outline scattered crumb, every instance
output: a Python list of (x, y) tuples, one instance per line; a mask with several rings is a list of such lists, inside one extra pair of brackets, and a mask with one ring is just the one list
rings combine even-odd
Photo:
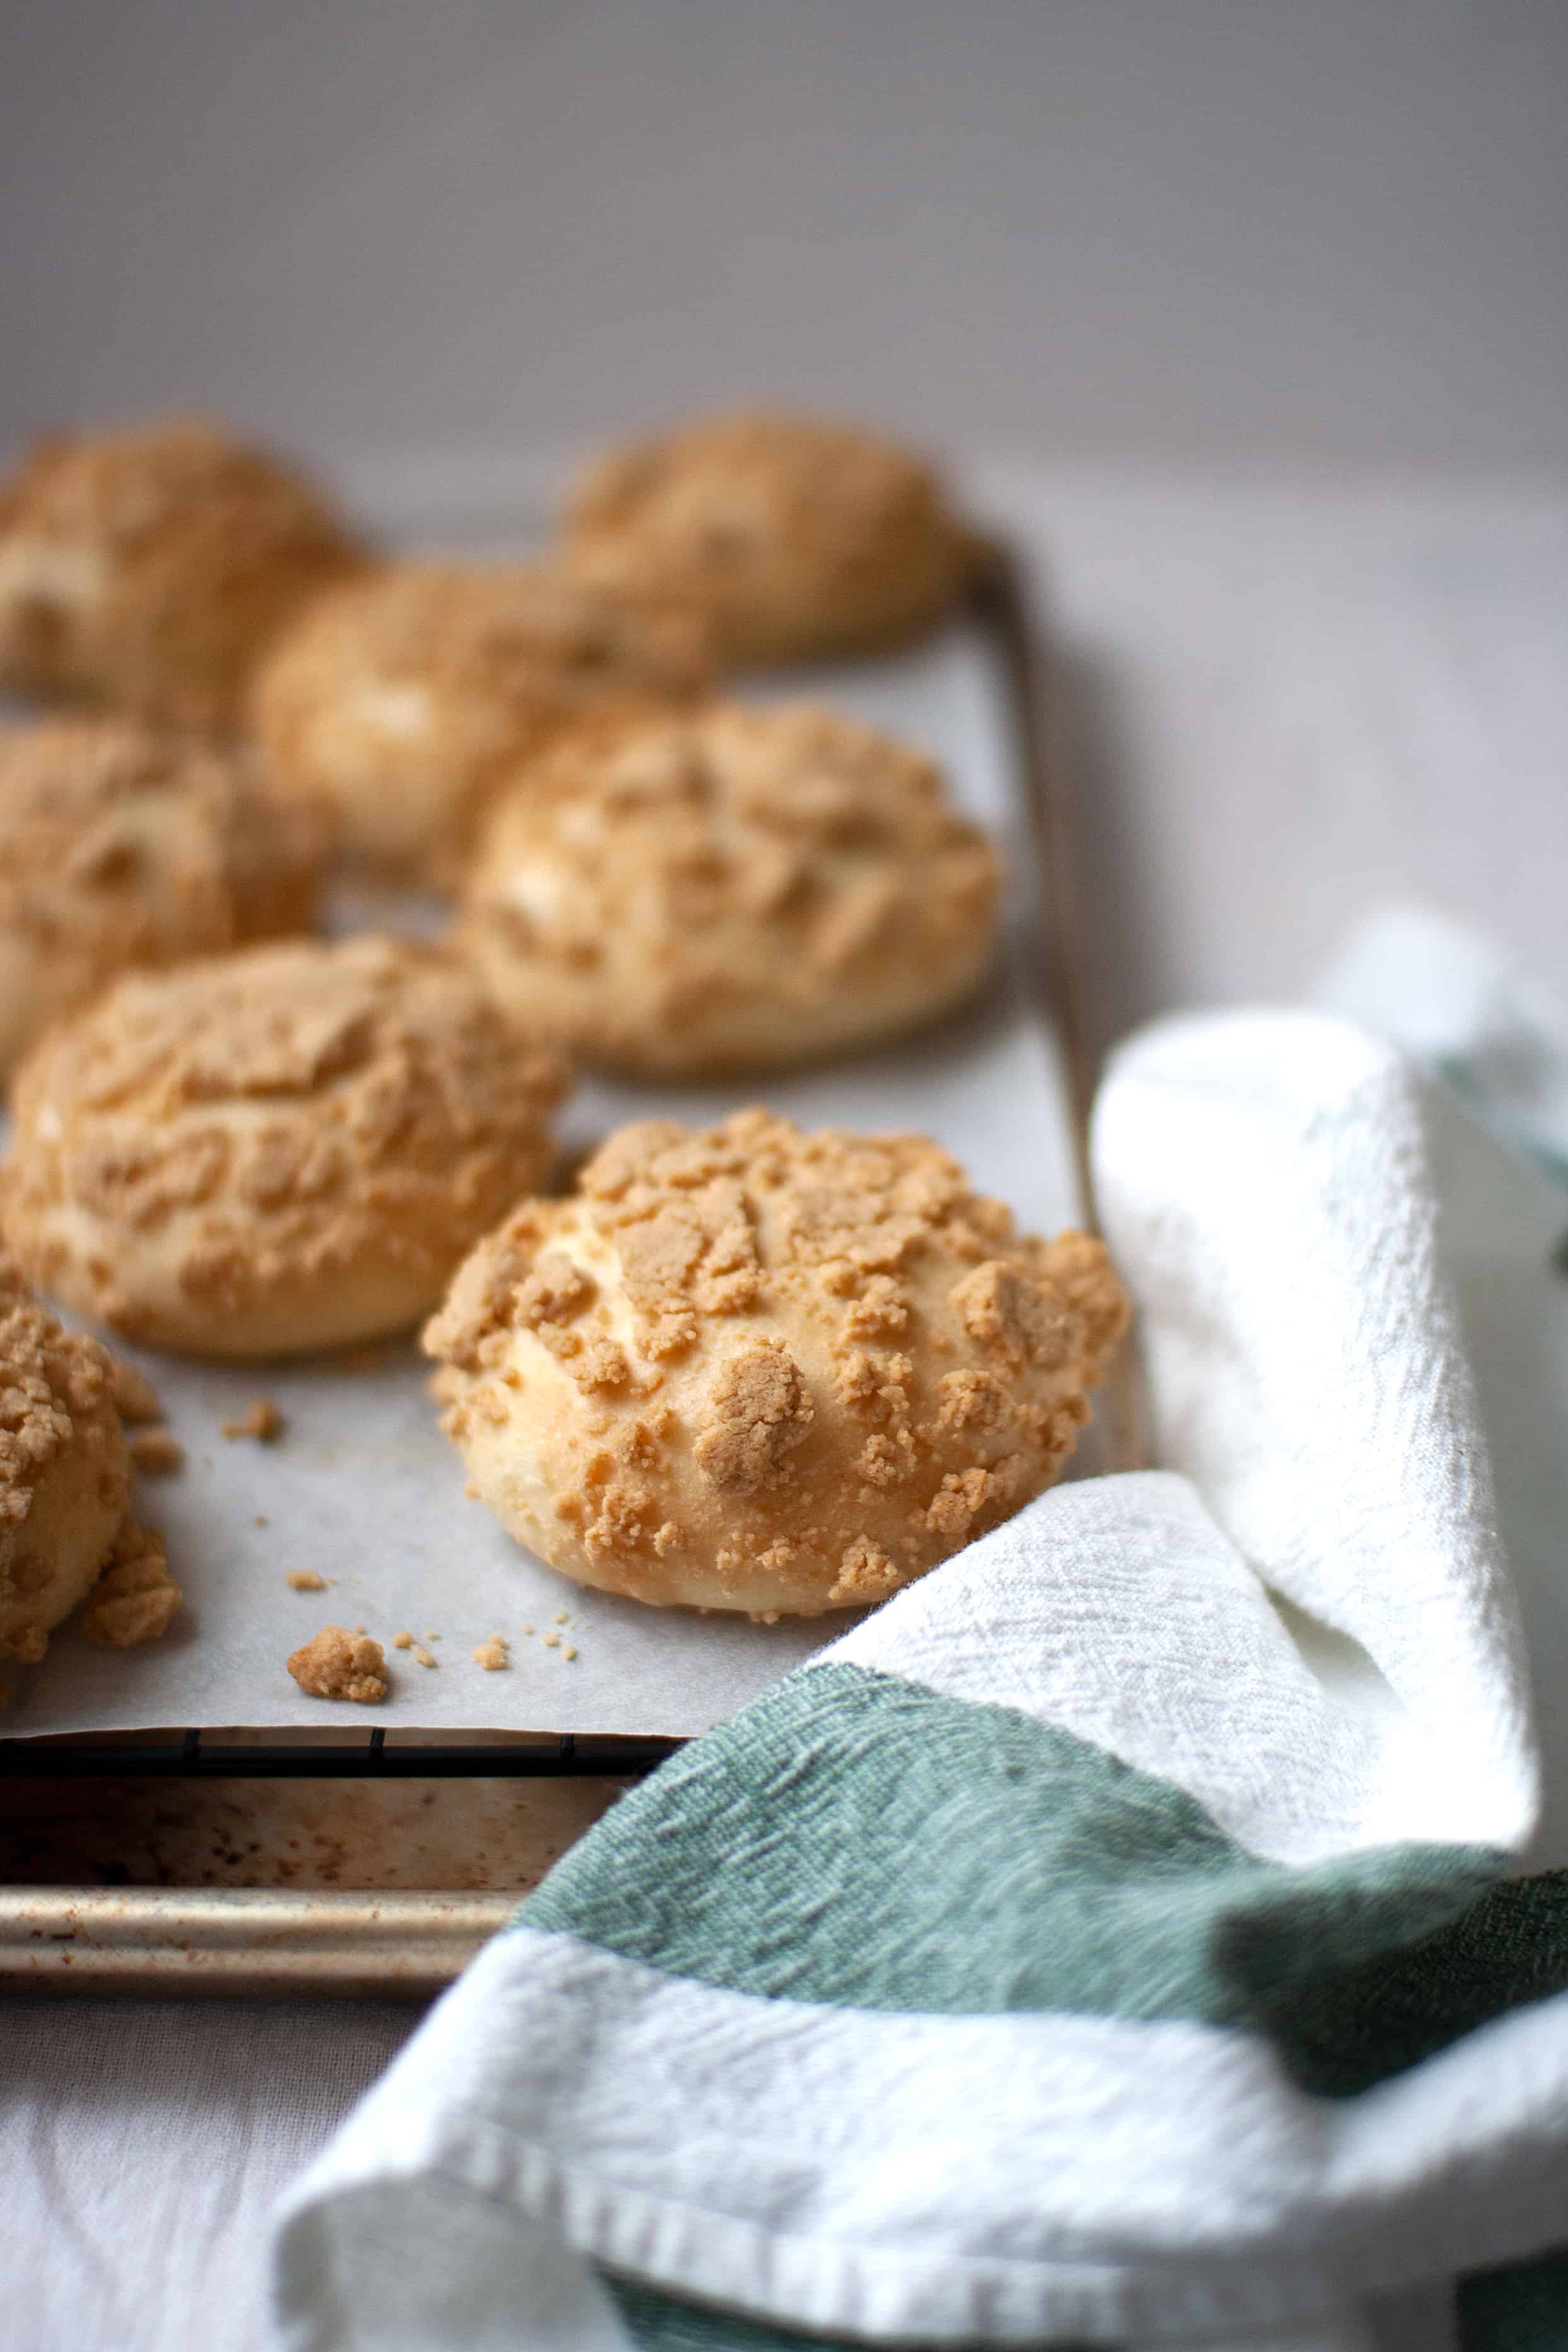
[(558, 1633), (552, 1631), (542, 1637), (543, 1646), (553, 1648), (559, 1647), (559, 1636)]
[(380, 1643), (337, 1626), (329, 1626), (287, 1658), (287, 1669), (301, 1689), (310, 1696), (361, 1704), (374, 1704), (385, 1699), (388, 1688), (384, 1656)]
[(423, 1667), (434, 1668), (439, 1663), (434, 1654), (423, 1645), (415, 1644), (413, 1653), (415, 1661)]
[(534, 1633), (535, 1629), (532, 1624), (525, 1624), (521, 1629), (524, 1636), (532, 1636)]
[(570, 1661), (575, 1660), (579, 1654), (575, 1645), (569, 1643), (562, 1648), (562, 1655), (565, 1660)]
[[(297, 1591), (321, 1591), (327, 1589), (326, 1580), (313, 1570), (295, 1570), (287, 1573), (286, 1581), (289, 1588)], [(356, 1632), (362, 1632), (363, 1628), (357, 1628)]]
[(158, 1395), (149, 1381), (136, 1367), (116, 1357), (111, 1359), (110, 1384), (113, 1400), (122, 1423), (129, 1428), (162, 1421), (163, 1410)]
[(128, 1441), (128, 1450), (135, 1468), (144, 1475), (155, 1477), (175, 1474), (183, 1468), (185, 1459), (184, 1449), (165, 1426), (159, 1425), (136, 1429)]
[(568, 1613), (562, 1610), (556, 1612), (554, 1620), (555, 1625), (563, 1626), (569, 1622)]
[(265, 1444), (274, 1444), (281, 1437), (287, 1426), (285, 1417), (272, 1400), (263, 1399), (254, 1403), (245, 1414), (229, 1419), (222, 1424), (222, 1433), (227, 1439), (235, 1440), (250, 1438)]
[(128, 1517), (122, 1523), (98, 1583), (76, 1618), (78, 1628), (87, 1639), (99, 1646), (121, 1649), (138, 1646), (162, 1634), (179, 1607), (183, 1594), (170, 1571), (161, 1530), (142, 1528)]
[(472, 1652), (473, 1661), (489, 1673), (501, 1670), (509, 1664), (508, 1645), (504, 1636), (496, 1633)]
[(258, 1528), (267, 1528), (269, 1525), (269, 1520), (266, 1515), (256, 1514), (254, 1517), (253, 1524)]
[(779, 1622), (779, 1612), (776, 1611), (748, 1612), (751, 1622), (767, 1625), (772, 1625)]
[(404, 1629), (395, 1633), (392, 1637), (392, 1647), (405, 1651), (413, 1648), (413, 1637), (411, 1632)]

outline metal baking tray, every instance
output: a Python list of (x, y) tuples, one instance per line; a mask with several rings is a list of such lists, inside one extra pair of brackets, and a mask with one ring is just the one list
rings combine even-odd
[[(0, 1740), (0, 1989), (53, 1993), (311, 1994), (425, 2000), (457, 1974), (554, 1859), (627, 1786), (680, 1744), (673, 1739), (497, 1733), (441, 1736), (201, 1727)], [(1017, 555), (998, 538), (973, 589), (969, 618), (989, 639), (1007, 708), (1012, 769), (1044, 920), (1029, 944), (1029, 987), (1060, 1048), (1082, 1216), (1094, 1222), (1086, 1124), (1092, 1087), (1080, 1016), (1068, 817), (1049, 657)], [(1076, 1467), (1099, 1472), (1135, 1467), (1146, 1457), (1135, 1352), (1124, 1346), (1102, 1390)]]

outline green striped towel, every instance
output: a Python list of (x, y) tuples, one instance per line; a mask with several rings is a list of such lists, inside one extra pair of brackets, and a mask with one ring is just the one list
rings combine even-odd
[[(1066, 1485), (862, 1622), (624, 1799), (528, 1898), (286, 2201), (276, 2254), (279, 2324), (294, 2352), (528, 2347), (531, 2352), (760, 2352), (800, 2343), (1169, 2346), (1193, 2352), (1469, 2352), (1568, 2343), (1568, 1884), (1539, 1841), (1538, 1753), (1516, 1588), (1503, 1559), (1477, 1397), (1446, 1272), (1418, 1085), (1396, 1053), (1335, 1018), (1281, 1013), (1166, 1023), (1122, 1050), (1102, 1096), (1093, 1148), (1107, 1236), (1141, 1307), (1161, 1470)], [(1483, 1202), (1479, 1256), (1442, 1234), (1469, 1301), (1529, 1321), (1538, 1402), (1553, 1392), (1568, 1435), (1568, 1320), (1548, 1265), (1561, 1203), (1439, 1104), (1445, 1161)], [(1530, 1494), (1542, 1510), (1564, 1453), (1559, 1441)], [(1523, 1615), (1563, 1606), (1546, 1574)]]

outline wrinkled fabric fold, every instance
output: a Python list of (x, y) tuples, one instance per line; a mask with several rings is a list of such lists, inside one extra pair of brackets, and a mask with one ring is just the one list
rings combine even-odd
[[(277, 2309), (293, 2352), (413, 2344), (756, 2347), (826, 2341), (1167, 2346), (1190, 2352), (1382, 2352), (1395, 2306), (1553, 2244), (1568, 2207), (1568, 1884), (1513, 1879), (1539, 1801), (1528, 1680), (1469, 1370), (1441, 1265), (1417, 1082), (1394, 1050), (1324, 1015), (1257, 1013), (1161, 1024), (1115, 1057), (1093, 1126), (1096, 1181), (1108, 1242), (1138, 1306), (1160, 1469), (1062, 1486), (877, 1612), (623, 1799), (524, 1905), (287, 2200), (277, 2246)], [(420, 2276), (388, 2284), (411, 2234)]]

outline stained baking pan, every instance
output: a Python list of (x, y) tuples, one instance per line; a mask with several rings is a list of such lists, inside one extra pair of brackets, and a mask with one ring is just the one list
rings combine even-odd
[[(645, 1707), (564, 1674), (501, 1693), (498, 1676), (444, 1682), (440, 1708), (420, 1684), (373, 1728), (317, 1728), (269, 1686), (254, 1717), (234, 1703), (242, 1684), (208, 1675), (216, 1704), (184, 1707), (175, 1727), (152, 1720), (104, 1681), (103, 1721), (21, 1722), (0, 1748), (0, 1982), (14, 1990), (214, 1993), (302, 1992), (425, 1998), (456, 1972), (557, 1855), (637, 1774), (836, 1630), (831, 1618), (810, 1627), (747, 1629), (742, 1661), (714, 1674), (709, 1708), (700, 1665), (673, 1701), (652, 1676)], [(1070, 856), (1047, 662), (1016, 557), (998, 540), (960, 624), (961, 658), (869, 664), (792, 688), (851, 704), (920, 740), (945, 694), (968, 697), (964, 740), (985, 743), (988, 822), (1002, 833), (1012, 875), (1006, 1016), (1027, 1028), (1029, 1085), (988, 1087), (987, 1118), (1015, 1128), (975, 1172), (1032, 1224), (1093, 1221), (1085, 1135), (1090, 1087), (1078, 1015)], [(800, 1087), (765, 1087), (792, 1115), (873, 1126), (927, 1124), (974, 1166), (974, 1136), (950, 1129), (966, 1119), (961, 1030), (933, 1051), (931, 1097), (948, 1124), (900, 1115), (920, 1094), (919, 1044), (904, 1055), (898, 1101), (887, 1093), (884, 1056), (837, 1067), (813, 1101)], [(1101, 1392), (1074, 1473), (1136, 1466), (1144, 1452), (1134, 1361), (1124, 1348)], [(392, 515), (413, 543), (497, 547), (527, 536), (485, 513)], [(368, 1614), (377, 1562), (353, 1563), (343, 1606)], [(712, 1621), (689, 1621), (692, 1642), (707, 1642)], [(640, 1108), (612, 1101), (601, 1119)]]

